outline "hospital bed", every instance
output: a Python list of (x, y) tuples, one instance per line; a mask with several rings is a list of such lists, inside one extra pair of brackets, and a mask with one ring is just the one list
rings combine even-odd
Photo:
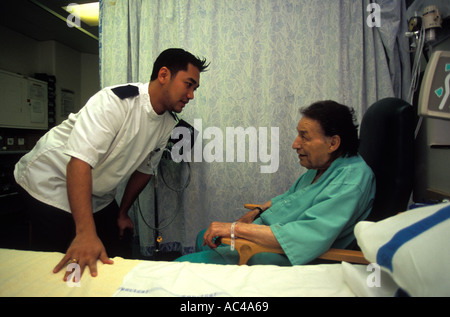
[[(54, 266), (59, 262), (63, 255), (59, 253), (38, 252), (2, 249), (0, 253), (0, 296), (55, 297), (86, 296), (90, 297), (129, 296), (197, 297), (253, 297), (332, 296), (367, 296), (358, 292), (359, 286), (353, 286), (354, 283), (359, 284), (364, 283), (369, 274), (364, 266), (353, 266), (347, 263), (313, 265), (288, 267), (266, 266), (245, 266), (202, 264), (183, 262), (145, 261), (114, 258), (114, 265), (99, 264), (97, 277), (91, 277), (87, 268), (78, 285), (74, 282), (70, 284), (62, 281), (65, 272), (55, 274), (51, 272)], [(371, 289), (376, 293), (377, 289)]]
[(108, 297), (112, 296), (125, 297), (131, 296), (162, 297), (288, 297), (313, 296), (317, 297), (392, 296), (407, 294), (411, 296), (450, 296), (450, 274), (448, 268), (450, 264), (450, 203), (430, 206), (411, 210), (378, 222), (364, 221), (357, 224), (355, 234), (358, 244), (370, 265), (352, 264), (345, 262), (338, 263), (283, 267), (267, 265), (252, 266), (201, 264), (182, 262), (149, 261), (114, 258), (114, 265), (99, 264), (97, 277), (91, 277), (87, 268), (79, 284), (63, 282), (64, 272), (52, 273), (52, 268), (62, 259), (62, 254), (55, 253), (0, 249), (0, 296), (11, 296), (41, 297), (52, 296), (75, 297)]

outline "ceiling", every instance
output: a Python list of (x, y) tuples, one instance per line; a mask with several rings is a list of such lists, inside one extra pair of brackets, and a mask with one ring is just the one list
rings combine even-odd
[[(91, 27), (81, 21), (81, 28), (68, 27), (64, 19), (71, 14), (61, 8), (71, 3), (79, 4), (93, 2), (94, 0), (87, 1), (77, 0), (8, 0), (10, 1), (0, 0), (0, 24), (15, 31), (38, 41), (54, 40), (83, 53), (98, 54), (99, 50), (98, 35), (98, 27)], [(60, 15), (60, 18), (51, 13), (47, 10), (49, 9)]]

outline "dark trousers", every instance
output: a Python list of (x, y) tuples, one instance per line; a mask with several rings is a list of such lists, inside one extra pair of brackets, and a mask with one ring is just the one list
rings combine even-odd
[[(30, 249), (37, 251), (52, 251), (65, 253), (75, 236), (75, 225), (72, 214), (48, 205), (37, 200), (24, 191), (22, 191), (22, 195), (25, 201), (27, 211), (31, 227), (30, 234)], [(129, 239), (120, 240), (117, 220), (119, 209), (118, 204), (114, 201), (103, 209), (93, 214), (98, 236), (103, 243), (109, 257), (120, 256), (126, 258), (131, 257), (131, 247)]]

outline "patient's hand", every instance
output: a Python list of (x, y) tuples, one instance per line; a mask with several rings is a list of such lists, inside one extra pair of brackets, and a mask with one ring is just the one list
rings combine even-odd
[(237, 220), (238, 222), (247, 223), (249, 224), (253, 222), (258, 215), (259, 214), (259, 210), (258, 209), (254, 209), (248, 212), (243, 216), (239, 219)]
[[(88, 266), (90, 270), (91, 276), (95, 277), (98, 274), (97, 269), (97, 260), (101, 261), (105, 264), (113, 264), (113, 261), (108, 258), (103, 244), (96, 234), (78, 234), (72, 242), (65, 255), (61, 261), (56, 266), (53, 271), (55, 273), (59, 272), (62, 268), (67, 266), (72, 260), (76, 260), (76, 262), (80, 267), (80, 278), (83, 273), (85, 267)], [(66, 281), (71, 272), (66, 272), (63, 280)]]
[(231, 223), (216, 222), (212, 222), (206, 231), (204, 235), (203, 246), (207, 245), (212, 248), (217, 248), (221, 243), (221, 239), (219, 238), (226, 237), (230, 237), (231, 233)]
[(252, 209), (239, 219), (238, 218), (238, 222), (246, 223), (248, 224), (252, 223), (256, 219), (259, 214), (259, 209), (255, 208), (258, 207), (262, 209), (262, 211), (265, 211), (271, 207), (271, 200), (270, 200), (265, 203), (260, 205), (256, 204), (245, 204), (244, 206), (249, 209), (254, 208), (255, 209)]

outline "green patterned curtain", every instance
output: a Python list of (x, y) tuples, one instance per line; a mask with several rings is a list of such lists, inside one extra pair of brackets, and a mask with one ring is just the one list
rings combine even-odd
[[(304, 172), (291, 146), (296, 134), (296, 126), (300, 118), (298, 109), (318, 100), (332, 99), (355, 108), (359, 119), (370, 105), (379, 99), (390, 96), (404, 97), (409, 87), (409, 65), (408, 44), (403, 34), (406, 30), (404, 1), (377, 1), (379, 12), (367, 10), (371, 1), (333, 0), (117, 0), (101, 2), (100, 55), (102, 87), (129, 82), (148, 82), (153, 62), (162, 50), (171, 47), (181, 47), (211, 62), (209, 71), (201, 75), (201, 85), (195, 97), (183, 111), (182, 118), (191, 124), (201, 123), (200, 148), (207, 150), (222, 138), (223, 150), (223, 162), (190, 162), (190, 183), (181, 194), (167, 189), (163, 182), (158, 183), (157, 197), (159, 215), (167, 222), (174, 221), (163, 230), (161, 245), (169, 249), (177, 249), (184, 253), (191, 251), (197, 232), (214, 220), (231, 221), (243, 214), (243, 203), (262, 203), (283, 192)], [(252, 160), (249, 152), (253, 151), (249, 137), (244, 143), (246, 154), (245, 162), (234, 161), (226, 160), (233, 146), (226, 142), (226, 128), (255, 130), (259, 141), (268, 146), (266, 153), (278, 153), (278, 163), (272, 158), (272, 173), (261, 173), (261, 167), (269, 165), (260, 153)], [(136, 207), (130, 212), (135, 215), (142, 253), (151, 254), (154, 249), (153, 231), (146, 226)], [(140, 198), (140, 206), (147, 222), (154, 223), (154, 191), (152, 182)], [(178, 175), (189, 170), (186, 165), (166, 164), (165, 171)], [(181, 197), (181, 208), (174, 206), (175, 197)], [(379, 26), (369, 26), (369, 21), (380, 22)], [(179, 212), (175, 218), (170, 216), (177, 208)], [(267, 139), (264, 143), (264, 128)]]

